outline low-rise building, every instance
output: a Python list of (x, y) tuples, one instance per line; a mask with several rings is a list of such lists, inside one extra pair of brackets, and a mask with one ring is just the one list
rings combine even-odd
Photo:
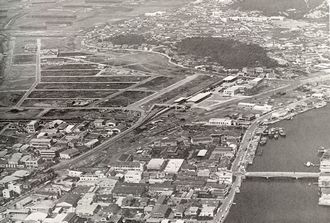
[(119, 172), (136, 171), (140, 171), (142, 172), (144, 168), (143, 169), (143, 164), (139, 162), (117, 162), (110, 165), (112, 169)]
[(228, 170), (223, 170), (219, 171), (215, 173), (217, 177), (218, 182), (221, 184), (226, 184), (231, 185), (233, 180), (233, 176), (232, 171)]
[(91, 204), (78, 205), (76, 208), (76, 214), (79, 216), (83, 217), (88, 216), (92, 216), (99, 210), (100, 206), (99, 204), (95, 203)]
[(247, 109), (251, 110), (249, 109), (253, 109), (256, 104), (252, 103), (247, 103), (241, 102), (237, 104), (239, 105), (237, 106), (240, 108)]
[(80, 171), (69, 170), (68, 172), (68, 176), (71, 177), (82, 177), (80, 176), (84, 173)]
[(95, 129), (96, 128), (103, 128), (105, 124), (105, 120), (103, 119), (96, 119), (94, 122)]
[(142, 179), (142, 172), (140, 171), (127, 171), (124, 176), (124, 181), (128, 183), (140, 183), (140, 182)]
[(26, 168), (30, 169), (34, 168), (38, 168), (40, 163), (43, 161), (40, 158), (36, 157), (30, 157), (24, 162), (26, 167)]
[(212, 95), (212, 92), (202, 92), (204, 93), (200, 93), (194, 96), (187, 100), (188, 101), (186, 102), (197, 103), (205, 99), (211, 95)]
[(232, 126), (233, 124), (233, 120), (228, 118), (211, 118), (209, 121), (209, 125), (216, 126)]
[(38, 127), (38, 122), (37, 120), (33, 120), (31, 121), (27, 124), (27, 125), (26, 129), (28, 133), (35, 133)]
[(184, 159), (170, 159), (167, 164), (164, 170), (165, 173), (172, 174), (177, 174), (179, 171), (184, 161)]
[(239, 93), (242, 88), (241, 86), (231, 86), (224, 90), (223, 95), (225, 96), (232, 97), (236, 95), (238, 94), (236, 93)]
[(161, 158), (153, 158), (155, 159), (151, 159), (148, 163), (146, 167), (147, 167), (147, 170), (156, 170), (158, 171), (162, 169), (163, 167), (164, 169), (165, 161), (165, 160)]
[(326, 151), (322, 156), (320, 160), (320, 171), (323, 172), (330, 172), (330, 151)]
[(318, 186), (321, 188), (330, 188), (330, 172), (321, 172), (318, 179)]
[(202, 208), (199, 214), (199, 217), (213, 219), (215, 215), (216, 211), (216, 207), (212, 206), (206, 206), (202, 207)]
[(30, 141), (30, 145), (35, 148), (50, 148), (52, 144), (52, 139), (44, 138), (35, 138)]
[(125, 197), (130, 195), (134, 197), (141, 197), (145, 194), (146, 190), (146, 185), (141, 183), (135, 184), (137, 183), (117, 183), (114, 188), (113, 191), (113, 195), (116, 197), (124, 196)]
[(62, 147), (53, 147), (49, 149), (40, 149), (39, 151), (40, 157), (44, 160), (51, 161), (55, 158), (58, 157), (60, 152), (66, 149)]
[(203, 136), (199, 137), (195, 137), (191, 138), (191, 143), (195, 145), (204, 144), (208, 144), (213, 143), (213, 139), (214, 140), (212, 137), (208, 136)]
[(8, 161), (7, 167), (10, 168), (16, 168), (18, 166), (19, 162), (22, 157), (23, 154), (21, 153), (14, 153)]
[(73, 148), (71, 149), (70, 149), (60, 152), (60, 159), (71, 159), (76, 156), (80, 154), (79, 150), (74, 148)]
[(274, 107), (270, 105), (266, 105), (267, 104), (263, 105), (257, 105), (253, 107), (254, 112), (255, 111), (258, 111), (264, 113), (270, 112), (273, 108)]
[(330, 206), (330, 188), (321, 188), (321, 195), (319, 199), (319, 205)]
[(151, 217), (154, 218), (160, 218), (162, 219), (167, 218), (171, 211), (171, 210), (168, 205), (163, 204), (161, 205), (156, 205), (153, 209), (151, 213)]

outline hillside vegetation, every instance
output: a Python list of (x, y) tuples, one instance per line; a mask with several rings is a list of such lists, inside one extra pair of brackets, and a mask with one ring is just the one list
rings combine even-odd
[(261, 66), (270, 67), (274, 67), (278, 65), (277, 62), (268, 57), (266, 52), (263, 48), (258, 45), (254, 44), (247, 44), (237, 41), (230, 39), (207, 37), (195, 37), (182, 40), (178, 45), (178, 52), (181, 54), (186, 54), (195, 56), (200, 59), (208, 58), (208, 61), (216, 62), (223, 66), (227, 68), (233, 68), (252, 67)]
[(261, 11), (264, 15), (269, 16), (283, 15), (287, 17), (298, 19), (303, 18), (305, 14), (322, 4), (326, 0), (309, 0), (307, 5), (305, 0), (238, 0), (232, 4), (232, 8), (239, 9), (245, 11)]

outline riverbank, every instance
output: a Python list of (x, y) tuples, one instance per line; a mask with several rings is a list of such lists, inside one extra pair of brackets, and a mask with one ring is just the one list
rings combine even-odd
[[(308, 153), (305, 157), (299, 150), (290, 150), (290, 148), (295, 146), (300, 139), (305, 137), (305, 133), (301, 134), (296, 138), (293, 131), (287, 131), (291, 126), (301, 122), (301, 117), (304, 117), (304, 114), (319, 108), (316, 110), (323, 110), (326, 106), (326, 102), (321, 100), (322, 106), (320, 106), (320, 101), (310, 98), (305, 99), (291, 104), (272, 113), (272, 118), (263, 120), (259, 129), (264, 129), (264, 127), (274, 128), (283, 127), (289, 136), (284, 139), (274, 140), (268, 140), (267, 145), (261, 147), (258, 143), (261, 138), (257, 136), (253, 137), (256, 138), (250, 144), (245, 156), (248, 166), (245, 168), (250, 171), (287, 171), (318, 172), (318, 168), (317, 165), (313, 167), (307, 167), (304, 165), (308, 162), (315, 164), (319, 164), (319, 158), (317, 153), (317, 149), (321, 145), (311, 145), (301, 144), (299, 148), (306, 146), (310, 146), (315, 149), (315, 154)], [(266, 157), (271, 157), (262, 165), (251, 165), (255, 162), (257, 162), (262, 159), (264, 151), (267, 153), (276, 153), (287, 154), (290, 156), (285, 156), (286, 159), (282, 159), (273, 154)], [(297, 158), (300, 160), (300, 163), (295, 162), (296, 165), (286, 165), (288, 163), (292, 163), (291, 161)], [(300, 132), (306, 126), (297, 124), (298, 125), (294, 130), (298, 129)], [(279, 170), (277, 170), (272, 166), (276, 166), (277, 162), (281, 163)], [(308, 126), (314, 126), (316, 129), (315, 123), (309, 123)], [(257, 150), (262, 150), (262, 154), (256, 154)], [(293, 145), (285, 145), (289, 141)], [(309, 132), (313, 132), (315, 130), (310, 128)], [(292, 108), (292, 111), (288, 112), (288, 108)], [(284, 114), (282, 115), (277, 117), (277, 114)], [(254, 166), (258, 166), (258, 168), (254, 168)], [(319, 126), (322, 123), (318, 123)], [(288, 168), (284, 167), (288, 166)]]
[[(322, 207), (318, 205), (319, 191), (315, 181), (293, 180), (285, 179), (287, 180), (247, 180), (243, 182), (240, 189), (241, 193), (237, 194), (234, 201), (237, 205), (233, 205), (225, 222), (231, 223), (252, 222), (256, 223), (273, 222), (295, 222), (299, 223), (320, 222), (329, 222), (330, 216), (329, 211), (329, 207)], [(330, 121), (330, 105), (319, 109), (308, 109), (297, 115), (292, 120), (282, 119), (268, 127), (284, 127), (288, 137), (277, 140), (268, 140), (267, 144), (263, 147), (263, 152), (262, 156), (256, 156), (252, 165), (247, 168), (249, 172), (256, 171), (265, 171), (274, 172), (281, 171), (285, 172), (289, 171), (302, 172), (319, 172), (318, 167), (306, 167), (304, 164), (308, 161), (319, 164), (319, 157), (317, 151), (319, 146), (325, 146), (326, 148), (330, 146), (330, 137), (327, 136), (330, 131), (330, 125), (326, 124)]]
[(318, 205), (318, 187), (311, 182), (307, 181), (285, 180), (274, 180), (270, 181), (264, 180), (245, 180), (241, 188), (241, 193), (236, 195), (235, 202), (236, 204), (232, 206), (225, 223), (277, 223), (309, 223), (313, 222), (322, 223), (328, 223), (330, 216), (329, 211), (330, 209), (326, 207), (322, 207)]
[(319, 164), (320, 160), (320, 156), (318, 154), (318, 148), (321, 146), (330, 147), (330, 137), (327, 136), (330, 131), (330, 125), (325, 124), (330, 121), (330, 105), (323, 108), (310, 110), (301, 114), (290, 120), (283, 120), (270, 126), (273, 127), (282, 127), (286, 130), (287, 136), (286, 138), (277, 140), (269, 140), (263, 149), (263, 155), (255, 157), (253, 165), (248, 166), (248, 171), (280, 171), (287, 172), (285, 171), (308, 172), (318, 172), (318, 166), (310, 167), (306, 167), (304, 164), (308, 162)]

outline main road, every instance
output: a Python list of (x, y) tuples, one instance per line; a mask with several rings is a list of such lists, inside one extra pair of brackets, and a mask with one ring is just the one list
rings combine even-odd
[(35, 80), (31, 87), (29, 89), (21, 98), (18, 102), (17, 101), (16, 107), (20, 107), (24, 101), (31, 93), (40, 82), (41, 78), (40, 57), (41, 44), (41, 40), (39, 37), (37, 40), (37, 44), (36, 61), (36, 75)]
[(59, 163), (51, 167), (51, 169), (58, 170), (66, 169), (71, 167), (89, 157), (109, 148), (111, 145), (124, 137), (133, 131), (144, 123), (147, 117), (146, 113), (141, 113), (139, 120), (132, 126), (128, 129), (111, 138), (107, 140), (101, 144), (90, 150), (68, 161)]
[(231, 167), (231, 171), (232, 171), (235, 177), (235, 179), (231, 186), (230, 190), (228, 194), (224, 200), (219, 208), (216, 216), (213, 222), (220, 223), (224, 222), (229, 212), (230, 208), (233, 203), (235, 197), (236, 191), (237, 190), (238, 190), (241, 185), (243, 173), (241, 171), (241, 167), (245, 167), (244, 158), (248, 147), (251, 140), (254, 136), (254, 134), (259, 125), (259, 124), (262, 120), (270, 118), (271, 116), (275, 111), (272, 112), (264, 115), (254, 120), (254, 121), (249, 127), (246, 131), (244, 135), (239, 148), (236, 154), (235, 160), (233, 162)]

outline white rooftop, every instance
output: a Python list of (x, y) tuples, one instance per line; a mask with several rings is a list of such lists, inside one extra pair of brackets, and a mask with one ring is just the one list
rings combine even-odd
[(202, 149), (204, 150), (200, 150), (197, 155), (199, 157), (204, 157), (206, 155), (207, 151), (206, 149)]
[(160, 158), (153, 158), (155, 159), (151, 159), (147, 165), (147, 169), (151, 169), (158, 170), (162, 167), (165, 161), (164, 159)]

